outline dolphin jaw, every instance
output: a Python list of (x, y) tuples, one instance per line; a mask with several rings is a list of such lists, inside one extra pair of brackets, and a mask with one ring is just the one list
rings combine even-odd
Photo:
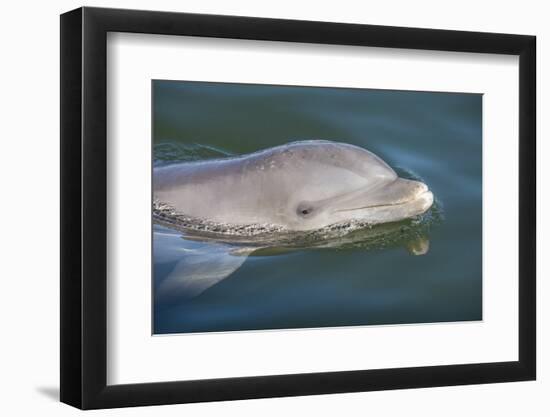
[(368, 205), (359, 207), (352, 208), (338, 209), (333, 212), (345, 212), (361, 210), (384, 208), (409, 205), (409, 204), (417, 202), (421, 204), (422, 212), (424, 212), (430, 208), (433, 203), (433, 194), (428, 188), (425, 184), (421, 183), (422, 186), (418, 193), (411, 198), (390, 203)]
[(388, 223), (395, 222), (418, 216), (424, 213), (433, 205), (434, 199), (433, 193), (425, 186), (419, 188), (418, 192), (411, 198), (384, 204), (374, 204), (369, 206), (346, 209), (341, 209), (337, 211), (333, 211), (334, 215), (340, 217), (339, 222), (351, 220), (355, 220), (373, 225), (384, 223)]
[(344, 212), (336, 213), (346, 217), (340, 221), (355, 220), (373, 225), (396, 222), (415, 217), (423, 214), (432, 206), (434, 199), (433, 195), (431, 191), (424, 191), (408, 201), (394, 204), (380, 205), (362, 209), (349, 210)]

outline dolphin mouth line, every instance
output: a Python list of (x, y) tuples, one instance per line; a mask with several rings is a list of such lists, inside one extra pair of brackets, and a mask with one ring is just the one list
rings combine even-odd
[(400, 206), (411, 203), (424, 197), (429, 194), (432, 194), (430, 190), (426, 189), (412, 198), (408, 200), (400, 202), (374, 205), (360, 207), (352, 208), (345, 209), (335, 210), (335, 212), (343, 212), (375, 208), (385, 207)]

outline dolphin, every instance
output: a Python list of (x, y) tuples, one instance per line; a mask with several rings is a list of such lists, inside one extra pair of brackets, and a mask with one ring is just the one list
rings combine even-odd
[(167, 205), (176, 213), (215, 223), (235, 225), (271, 225), (287, 231), (310, 231), (341, 223), (356, 221), (371, 225), (398, 221), (417, 216), (428, 210), (433, 203), (433, 194), (424, 183), (399, 177), (389, 165), (373, 153), (361, 147), (344, 143), (320, 140), (294, 142), (244, 155), (219, 159), (179, 163), (155, 168), (153, 172), (153, 196), (155, 200)]

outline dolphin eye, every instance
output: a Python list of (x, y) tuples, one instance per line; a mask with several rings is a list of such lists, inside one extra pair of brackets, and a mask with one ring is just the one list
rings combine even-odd
[(300, 204), (297, 209), (297, 214), (302, 217), (307, 217), (312, 214), (313, 210), (313, 207), (306, 205)]

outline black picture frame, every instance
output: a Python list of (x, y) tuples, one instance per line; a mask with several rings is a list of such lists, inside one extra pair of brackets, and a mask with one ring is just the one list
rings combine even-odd
[[(273, 19), (83, 7), (61, 15), (61, 358), (61, 401), (82, 409), (89, 409), (289, 396), (533, 380), (536, 376), (536, 148), (535, 142), (536, 72), (536, 38), (532, 36)], [(518, 55), (519, 59), (519, 361), (316, 373), (116, 385), (107, 385), (107, 317), (106, 306), (107, 182), (106, 41), (108, 32), (121, 32), (277, 41)]]

